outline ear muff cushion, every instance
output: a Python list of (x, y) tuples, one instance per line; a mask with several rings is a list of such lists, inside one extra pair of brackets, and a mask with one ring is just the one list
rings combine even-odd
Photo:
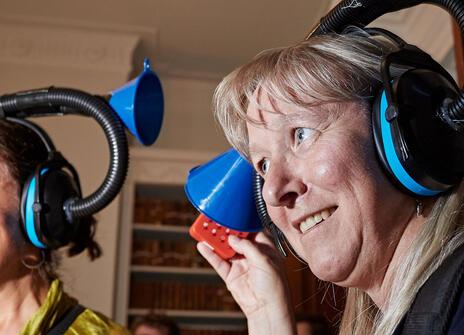
[(448, 167), (452, 166), (458, 169), (456, 160), (464, 155), (464, 137), (447, 127), (439, 118), (437, 112), (442, 101), (447, 97), (452, 97), (455, 93), (455, 84), (450, 82), (443, 76), (433, 71), (421, 69), (414, 69), (405, 73), (393, 81), (392, 86), (396, 103), (397, 116), (391, 123), (387, 118), (389, 106), (385, 91), (381, 90), (373, 105), (372, 125), (376, 147), (380, 161), (387, 172), (401, 188), (417, 196), (434, 196), (448, 189), (459, 181), (455, 173)]
[(36, 184), (35, 176), (33, 174), (24, 185), (21, 203), (21, 212), (23, 220), (23, 228), (28, 238), (33, 245), (39, 248), (57, 248), (67, 244), (72, 239), (77, 228), (78, 222), (69, 223), (64, 212), (63, 207), (64, 202), (68, 199), (81, 196), (76, 183), (69, 173), (63, 170), (44, 169), (41, 173), (41, 207), (40, 220), (36, 221), (33, 208), (35, 200)]
[[(21, 211), (22, 223), (23, 229), (27, 237), (32, 244), (38, 248), (47, 248), (47, 246), (42, 242), (42, 238), (38, 234), (40, 231), (39, 222), (36, 222), (34, 215), (33, 206), (35, 201), (35, 197), (36, 181), (33, 173), (28, 179), (24, 185), (21, 198)], [(46, 172), (43, 170), (42, 174)]]
[(42, 199), (43, 205), (41, 229), (50, 247), (55, 248), (68, 244), (73, 238), (79, 223), (78, 221), (69, 222), (63, 209), (65, 201), (72, 198), (76, 198), (80, 196), (76, 183), (69, 173), (63, 170), (53, 170), (43, 176), (43, 190)]
[(383, 89), (375, 102), (377, 105), (373, 111), (379, 114), (373, 118), (373, 121), (377, 119), (379, 123), (374, 126), (380, 134), (376, 136), (380, 142), (377, 146), (379, 155), (386, 171), (392, 175), (398, 183), (408, 190), (408, 191), (418, 195), (431, 196), (438, 194), (440, 192), (436, 190), (431, 190), (419, 184), (406, 170), (402, 164), (395, 148), (395, 141), (391, 127), (391, 123), (387, 119), (387, 114), (388, 104), (385, 92)]
[[(432, 189), (445, 190), (459, 182), (463, 175), (464, 169), (464, 135), (452, 129), (440, 119), (439, 112), (443, 102), (447, 98), (454, 100), (458, 93), (455, 83), (450, 81), (442, 75), (430, 70), (416, 69), (404, 73), (395, 84), (396, 99), (399, 110), (398, 125), (402, 132), (413, 159), (406, 161), (414, 163), (407, 167), (420, 183)], [(421, 176), (422, 172), (426, 177)]]

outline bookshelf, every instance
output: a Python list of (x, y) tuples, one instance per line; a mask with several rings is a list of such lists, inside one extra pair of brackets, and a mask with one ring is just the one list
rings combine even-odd
[(189, 169), (213, 158), (218, 153), (200, 153), (136, 148), (132, 151), (130, 171), (121, 198), (121, 219), (119, 233), (118, 256), (119, 263), (117, 269), (114, 316), (117, 321), (128, 326), (134, 317), (152, 312), (166, 315), (175, 319), (179, 324), (183, 335), (203, 334), (208, 335), (237, 335), (246, 334), (246, 320), (218, 275), (196, 251), (195, 243), (188, 234), (189, 226), (197, 216), (197, 212), (188, 202), (184, 194), (183, 187)]

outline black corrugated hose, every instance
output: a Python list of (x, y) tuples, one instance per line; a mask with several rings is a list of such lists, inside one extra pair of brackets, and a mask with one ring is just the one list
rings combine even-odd
[[(462, 36), (464, 36), (464, 0), (429, 0), (425, 1), (413, 0), (344, 0), (331, 10), (326, 16), (322, 18), (318, 26), (307, 38), (317, 35), (333, 32), (340, 33), (348, 25), (357, 25), (363, 27), (382, 15), (391, 12), (407, 8), (423, 3), (433, 4), (441, 7), (447, 10), (455, 19), (460, 28)], [(455, 123), (451, 126), (464, 132), (464, 93), (462, 90), (457, 99), (444, 107), (444, 111), (449, 116), (445, 119)]]
[(284, 248), (283, 244), (285, 244), (288, 249), (297, 260), (306, 265), (306, 261), (299, 256), (293, 248), (287, 241), (281, 230), (273, 223), (267, 211), (265, 202), (262, 195), (263, 179), (256, 171), (254, 171), (253, 180), (253, 196), (254, 200), (257, 210), (260, 221), (264, 228), (268, 230), (274, 239), (274, 243), (277, 248), (281, 254), (286, 258), (287, 254)]
[(271, 234), (274, 240), (275, 245), (283, 256), (287, 256), (285, 251), (282, 245), (282, 241), (283, 241), (280, 230), (275, 225), (272, 221), (268, 214), (264, 200), (262, 194), (263, 179), (259, 174), (254, 171), (253, 180), (253, 197), (256, 207), (260, 221), (263, 227), (268, 230)]
[(53, 109), (55, 114), (61, 111), (67, 115), (71, 109), (76, 114), (81, 113), (95, 119), (102, 128), (108, 142), (110, 153), (110, 163), (108, 171), (103, 182), (97, 190), (89, 196), (82, 199), (70, 199), (65, 202), (64, 209), (70, 222), (77, 218), (86, 217), (96, 213), (105, 207), (116, 197), (123, 185), (127, 173), (129, 157), (127, 139), (122, 123), (109, 105), (100, 98), (78, 90), (52, 87), (52, 88), (29, 91), (0, 97), (0, 116), (8, 117), (23, 116), (39, 116), (47, 113), (47, 109)]

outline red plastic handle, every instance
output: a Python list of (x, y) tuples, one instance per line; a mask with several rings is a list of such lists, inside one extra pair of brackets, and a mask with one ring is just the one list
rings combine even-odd
[(228, 259), (234, 256), (236, 253), (230, 246), (228, 242), (228, 235), (234, 235), (245, 239), (250, 233), (246, 232), (242, 232), (224, 227), (218, 224), (201, 213), (189, 229), (190, 235), (199, 242), (204, 242), (219, 255), (222, 259)]

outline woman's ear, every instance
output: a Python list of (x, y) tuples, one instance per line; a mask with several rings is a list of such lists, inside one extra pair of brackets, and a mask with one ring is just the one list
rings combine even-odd
[(45, 263), (46, 257), (45, 253), (43, 250), (35, 248), (35, 247), (27, 243), (25, 243), (20, 250), (20, 258), (23, 265), (28, 269), (33, 270), (38, 269)]

